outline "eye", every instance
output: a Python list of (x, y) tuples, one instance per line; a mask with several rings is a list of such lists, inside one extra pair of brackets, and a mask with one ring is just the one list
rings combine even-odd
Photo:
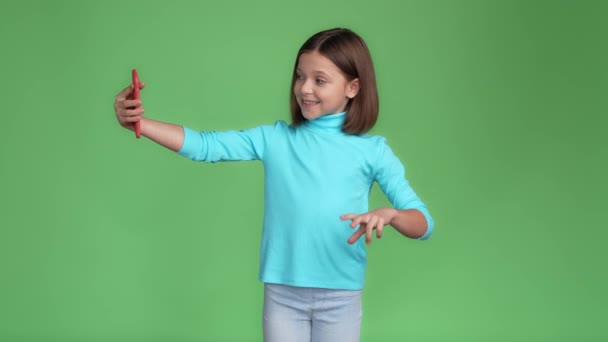
[(322, 85), (326, 83), (326, 81), (322, 79), (317, 79), (316, 82), (318, 85)]
[(298, 80), (302, 80), (303, 78), (303, 76), (297, 73), (296, 72), (295, 79)]

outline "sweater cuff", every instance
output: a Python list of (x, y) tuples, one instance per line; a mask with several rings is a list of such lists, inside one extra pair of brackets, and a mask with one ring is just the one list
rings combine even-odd
[(425, 240), (429, 239), (434, 229), (434, 221), (430, 214), (427, 210), (420, 210), (421, 212), (424, 216), (427, 222), (427, 229), (424, 235), (416, 239), (419, 240)]
[(200, 157), (205, 155), (203, 148), (203, 139), (201, 134), (189, 128), (183, 126), (184, 134), (184, 141), (182, 146), (178, 153), (179, 154), (190, 159), (197, 160), (201, 160)]

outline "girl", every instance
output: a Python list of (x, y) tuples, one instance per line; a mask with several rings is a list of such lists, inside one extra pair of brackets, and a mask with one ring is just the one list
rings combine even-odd
[[(282, 121), (246, 130), (221, 132), (209, 131), (197, 132), (185, 127), (157, 121), (143, 116), (142, 101), (129, 99), (133, 91), (131, 87), (126, 88), (115, 98), (115, 113), (120, 124), (131, 131), (139, 120), (142, 135), (192, 160), (209, 162), (243, 160), (261, 160), (265, 170), (265, 206), (260, 256), (259, 278), (264, 284), (263, 328), (265, 341), (359, 341), (361, 313), (361, 291), (363, 287), (366, 263), (365, 243), (371, 243), (374, 229), (377, 239), (381, 237), (385, 225), (391, 225), (407, 238), (428, 239), (433, 230), (433, 221), (427, 209), (405, 179), (403, 165), (381, 137), (366, 134), (375, 124), (378, 113), (378, 97), (372, 60), (365, 42), (355, 33), (347, 29), (331, 29), (314, 34), (300, 48), (295, 61), (290, 99), (292, 124)], [(368, 212), (368, 198), (373, 182), (377, 183), (395, 208), (379, 208)]]

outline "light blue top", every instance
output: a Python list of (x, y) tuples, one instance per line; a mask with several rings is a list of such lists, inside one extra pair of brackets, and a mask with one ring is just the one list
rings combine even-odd
[(366, 257), (364, 236), (351, 246), (347, 240), (356, 230), (349, 227), (350, 221), (342, 221), (339, 216), (349, 213), (364, 213), (368, 211), (369, 192), (375, 181), (396, 209), (416, 209), (423, 213), (428, 223), (427, 231), (420, 239), (427, 239), (432, 234), (434, 223), (426, 207), (413, 190), (406, 179), (403, 165), (388, 146), (383, 137), (366, 135), (349, 135), (341, 131), (347, 113), (341, 113), (324, 116), (304, 123), (296, 128), (282, 121), (246, 130), (221, 132), (211, 131), (196, 132), (184, 127), (185, 139), (180, 154), (193, 160), (210, 162), (246, 160), (261, 160), (265, 169), (264, 215), (259, 276), (261, 281), (295, 286), (353, 290), (362, 289), (364, 284)]

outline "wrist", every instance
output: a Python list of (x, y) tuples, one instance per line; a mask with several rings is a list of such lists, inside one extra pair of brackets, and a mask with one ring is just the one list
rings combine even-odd
[(388, 210), (389, 218), (390, 218), (386, 224), (391, 225), (393, 225), (395, 219), (398, 215), (398, 210), (394, 208), (390, 207), (388, 207), (387, 210)]
[(146, 117), (141, 116), (139, 122), (141, 135), (144, 136), (146, 135), (148, 127), (149, 121)]

